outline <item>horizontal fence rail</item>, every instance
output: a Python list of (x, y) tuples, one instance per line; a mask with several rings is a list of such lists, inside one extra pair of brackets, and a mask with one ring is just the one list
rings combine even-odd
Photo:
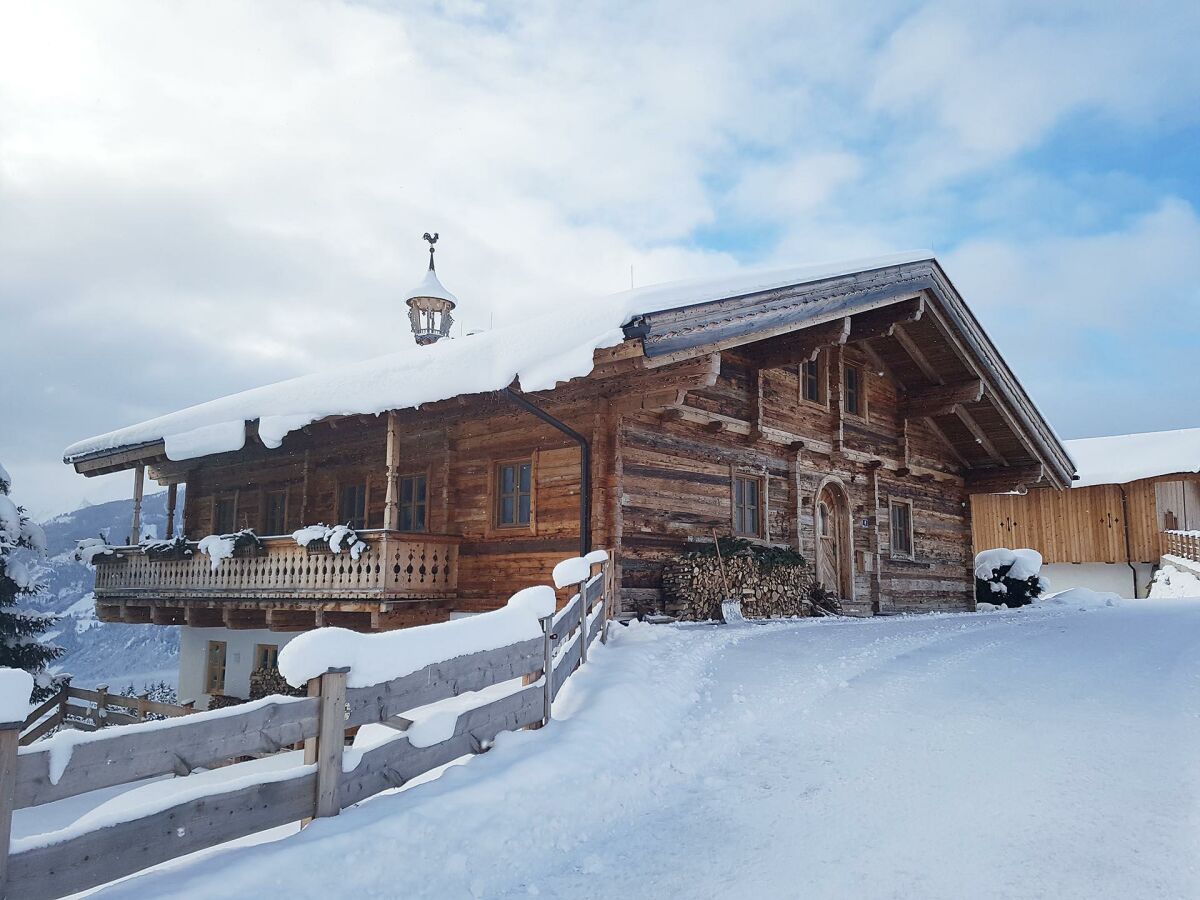
[[(270, 697), (244, 705), (95, 731), (54, 735), (48, 743), (17, 748), (22, 722), (0, 727), (0, 896), (50, 900), (93, 887), (199, 850), (282, 825), (337, 814), (342, 809), (459, 758), (486, 751), (500, 732), (549, 724), (552, 700), (587, 657), (587, 647), (605, 634), (613, 602), (612, 561), (597, 565), (563, 609), (542, 621), (543, 637), (441, 661), (389, 682), (347, 689), (348, 669), (335, 669), (309, 681), (307, 697)], [(13, 811), (164, 775), (184, 779), (182, 790), (138, 803), (134, 818), (9, 841)], [(476, 706), (459, 711), (450, 736), (429, 745), (416, 744), (408, 731), (423, 707), (491, 688)], [(344, 755), (347, 730), (375, 722), (389, 725), (397, 735), (363, 751), (348, 769)], [(245, 759), (285, 752), (303, 745), (303, 761), (287, 769), (237, 775)], [(229, 765), (229, 779), (211, 785), (193, 770)], [(83, 700), (116, 702), (100, 689)], [(120, 698), (136, 707), (138, 698)]]
[(1163, 550), (1164, 554), (1172, 555), (1200, 563), (1200, 531), (1192, 530), (1168, 530), (1163, 533)]
[(260, 537), (262, 548), (253, 552), (238, 551), (214, 568), (208, 556), (193, 548), (193, 555), (181, 558), (160, 558), (137, 547), (114, 548), (113, 554), (94, 556), (96, 567), (95, 595), (99, 601), (152, 597), (158, 600), (210, 599), (225, 596), (243, 599), (374, 599), (392, 597), (436, 597), (457, 591), (459, 537), (409, 534), (377, 530), (357, 532), (368, 548), (355, 561), (349, 553), (311, 552), (290, 537)]

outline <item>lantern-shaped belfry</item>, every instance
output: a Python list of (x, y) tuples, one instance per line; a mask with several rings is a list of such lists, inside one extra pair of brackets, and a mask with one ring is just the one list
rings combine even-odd
[(442, 285), (435, 272), (434, 255), (438, 234), (425, 233), (424, 239), (429, 242), (429, 265), (424, 280), (406, 296), (405, 301), (409, 308), (409, 318), (417, 345), (423, 346), (431, 344), (449, 335), (453, 320), (451, 312), (457, 305), (457, 299)]

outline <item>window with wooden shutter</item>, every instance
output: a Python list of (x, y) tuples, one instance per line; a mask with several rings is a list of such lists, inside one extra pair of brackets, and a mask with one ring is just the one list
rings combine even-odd
[(424, 532), (427, 527), (427, 476), (423, 474), (402, 476), (400, 480), (399, 527), (402, 532)]
[(366, 527), (366, 483), (361, 481), (340, 484), (338, 523), (347, 525), (355, 529), (362, 529)]
[(862, 371), (858, 366), (846, 365), (843, 370), (843, 407), (845, 412), (850, 415), (861, 416), (865, 415), (865, 399), (863, 391), (863, 380)]
[(901, 500), (890, 500), (890, 534), (891, 556), (899, 558), (912, 559), (914, 555), (914, 545), (912, 505), (911, 501)]
[(496, 522), (499, 527), (514, 527), (527, 526), (531, 523), (532, 513), (532, 462), (526, 460), (500, 463), (496, 470)]
[(236, 529), (237, 502), (235, 494), (219, 495), (214, 501), (213, 522), (213, 533), (219, 535), (233, 533)]
[(826, 406), (826, 393), (823, 372), (823, 359), (819, 353), (814, 359), (800, 364), (800, 398), (805, 401), (823, 406)]
[(205, 682), (205, 693), (212, 695), (217, 694), (223, 694), (225, 690), (226, 654), (226, 641), (208, 641), (207, 648)]
[(286, 528), (287, 490), (273, 490), (267, 492), (264, 497), (263, 528), (262, 534), (273, 536), (284, 535)]
[(757, 476), (735, 475), (733, 487), (733, 530), (736, 535), (750, 537), (762, 537), (762, 478)]

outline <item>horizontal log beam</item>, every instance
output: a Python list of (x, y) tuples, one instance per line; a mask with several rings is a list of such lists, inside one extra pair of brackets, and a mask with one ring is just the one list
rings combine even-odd
[(957, 404), (977, 402), (983, 397), (984, 389), (982, 381), (978, 378), (944, 385), (937, 385), (908, 391), (903, 407), (903, 413), (906, 418), (922, 418), (931, 416), (946, 415), (953, 413)]
[(891, 336), (897, 326), (919, 320), (924, 313), (925, 303), (923, 295), (885, 307), (852, 316), (851, 330), (846, 343), (853, 343)]
[(965, 486), (969, 493), (1001, 493), (1020, 490), (1041, 480), (1044, 474), (1043, 466), (1039, 464), (1029, 466), (999, 467), (973, 470), (966, 475)]
[(851, 317), (843, 317), (829, 322), (765, 340), (753, 348), (749, 362), (751, 366), (760, 370), (795, 365), (812, 360), (821, 348), (845, 344), (850, 333)]

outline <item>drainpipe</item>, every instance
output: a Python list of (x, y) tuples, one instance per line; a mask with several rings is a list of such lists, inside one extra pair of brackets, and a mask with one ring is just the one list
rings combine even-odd
[(1131, 559), (1129, 525), (1129, 511), (1127, 495), (1123, 483), (1118, 485), (1122, 499), (1122, 509), (1124, 530), (1125, 552), (1127, 564), (1131, 570), (1133, 583), (1133, 599), (1137, 599), (1138, 586), (1136, 569)]
[(579, 445), (581, 453), (580, 546), (580, 556), (585, 556), (591, 549), (591, 530), (590, 526), (591, 510), (591, 480), (590, 476), (591, 460), (590, 442), (583, 435), (534, 404), (522, 394), (510, 388), (506, 388), (498, 392), (515, 405), (535, 416), (569, 437)]

